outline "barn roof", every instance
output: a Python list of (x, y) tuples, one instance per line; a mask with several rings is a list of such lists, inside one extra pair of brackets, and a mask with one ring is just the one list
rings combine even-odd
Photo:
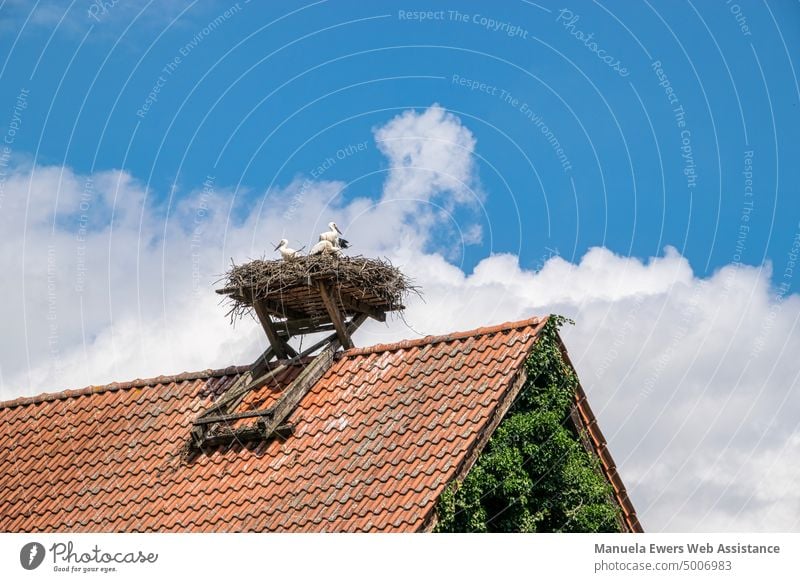
[[(0, 403), (0, 531), (425, 531), (434, 524), (436, 501), (447, 483), (464, 477), (519, 391), (524, 375), (524, 362), (547, 319), (535, 318), (466, 332), (344, 351), (288, 417), (295, 430), (291, 435), (255, 443), (228, 445), (187, 458), (185, 448), (193, 420), (245, 372), (246, 366), (98, 386)], [(581, 389), (575, 407), (622, 509), (627, 530), (641, 528)], [(303, 369), (295, 365), (247, 396), (242, 409), (266, 407)]]

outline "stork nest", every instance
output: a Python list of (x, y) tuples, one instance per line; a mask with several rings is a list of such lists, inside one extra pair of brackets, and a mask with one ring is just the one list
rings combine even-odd
[(403, 302), (411, 292), (420, 295), (420, 289), (396, 267), (386, 259), (367, 258), (362, 256), (337, 256), (329, 254), (299, 256), (293, 261), (256, 259), (240, 265), (234, 264), (221, 280), (225, 287), (217, 292), (226, 294), (231, 304), (229, 315), (232, 321), (250, 312), (252, 308), (252, 299), (269, 299), (280, 298), (285, 302), (287, 297), (298, 296), (318, 282), (324, 282), (342, 293), (346, 293), (385, 311), (403, 309)]

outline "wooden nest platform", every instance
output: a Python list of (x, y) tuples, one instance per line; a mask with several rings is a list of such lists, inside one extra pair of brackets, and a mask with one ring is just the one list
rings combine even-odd
[[(195, 418), (186, 450), (187, 457), (210, 448), (292, 435), (293, 427), (285, 421), (302, 398), (333, 363), (336, 351), (353, 347), (351, 336), (369, 317), (385, 322), (387, 312), (404, 310), (403, 300), (410, 293), (420, 293), (401, 272), (388, 261), (361, 257), (339, 257), (332, 255), (313, 255), (286, 261), (256, 260), (232, 267), (223, 279), (225, 286), (216, 293), (223, 294), (232, 305), (229, 314), (233, 320), (251, 312), (258, 318), (269, 340), (269, 347), (214, 403)], [(264, 410), (238, 410), (247, 393), (261, 386), (290, 366), (299, 366), (303, 370), (281, 392), (276, 404)], [(332, 332), (299, 353), (288, 343), (292, 337), (317, 332)], [(242, 426), (234, 425), (244, 419), (256, 419), (254, 424)]]
[(234, 265), (224, 277), (224, 287), (216, 292), (227, 296), (232, 304), (229, 314), (233, 320), (249, 313), (255, 313), (273, 344), (273, 336), (284, 344), (289, 337), (328, 330), (337, 331), (343, 348), (352, 347), (345, 327), (360, 314), (384, 322), (387, 313), (404, 309), (403, 301), (408, 294), (419, 291), (401, 271), (385, 260), (361, 257), (347, 257), (324, 254), (299, 257), (293, 261), (273, 260), (256, 260), (240, 265)]

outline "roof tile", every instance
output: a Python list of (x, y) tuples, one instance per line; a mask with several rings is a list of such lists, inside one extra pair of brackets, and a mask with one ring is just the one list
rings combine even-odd
[[(231, 386), (246, 368), (237, 367), (98, 386), (0, 403), (0, 465), (0, 531), (415, 531), (422, 526), (440, 494), (489, 422), (546, 320), (537, 318), (466, 332), (344, 351), (286, 419), (297, 427), (288, 439), (211, 450), (186, 463), (179, 458), (194, 417)], [(239, 410), (269, 407), (301, 369), (296, 366), (244, 399)]]

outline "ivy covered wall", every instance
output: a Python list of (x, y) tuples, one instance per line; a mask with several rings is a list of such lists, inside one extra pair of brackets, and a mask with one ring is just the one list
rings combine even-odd
[(569, 427), (568, 418), (578, 381), (575, 373), (562, 357), (557, 332), (566, 319), (551, 315), (526, 363), (528, 378), (518, 397), (463, 482), (450, 484), (440, 497), (437, 507), (438, 521), (435, 531), (446, 532), (620, 532), (619, 510), (611, 495), (611, 488), (601, 472), (598, 459), (587, 451)]

